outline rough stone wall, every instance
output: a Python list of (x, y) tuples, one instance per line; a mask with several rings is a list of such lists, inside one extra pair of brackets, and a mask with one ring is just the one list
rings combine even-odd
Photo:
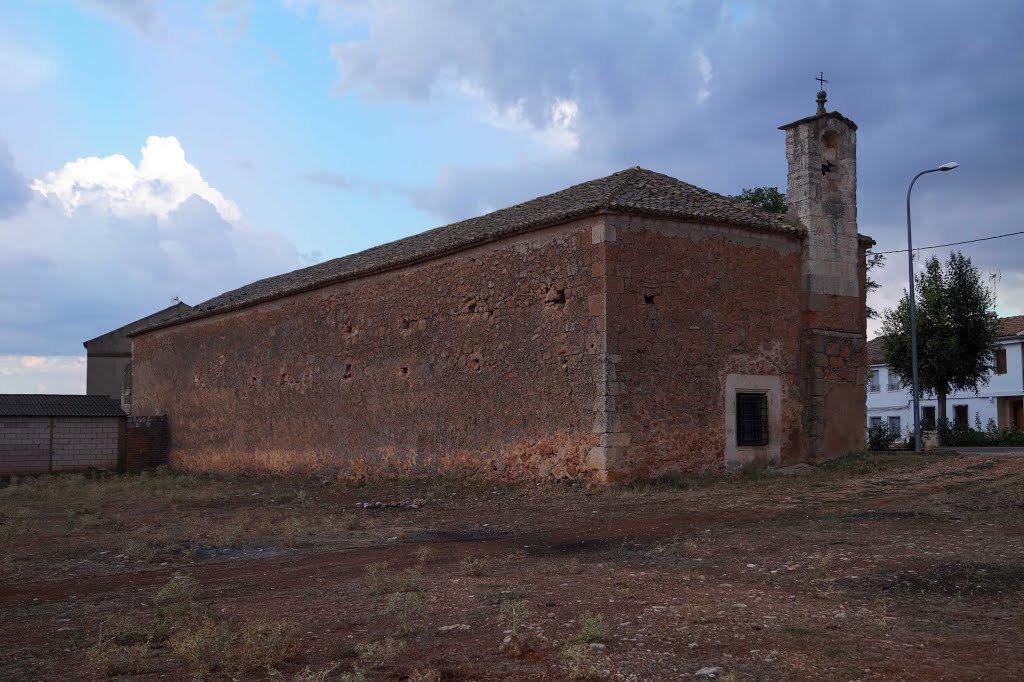
[(809, 403), (804, 415), (804, 429), (809, 437), (808, 462), (817, 464), (863, 448), (865, 434), (863, 412), (858, 406), (866, 406), (866, 342), (863, 334), (856, 332), (841, 332), (833, 330), (807, 329), (804, 333), (805, 394)]
[(123, 418), (108, 417), (0, 417), (0, 474), (15, 474), (82, 470), (90, 468), (118, 469), (122, 443)]
[[(811, 294), (858, 298), (864, 290), (858, 289), (857, 259), (859, 250), (857, 239), (856, 168), (856, 131), (845, 119), (823, 115), (786, 129), (786, 154), (788, 163), (787, 200), (790, 213), (809, 228), (804, 265), (805, 286)], [(822, 164), (832, 163), (828, 173), (822, 173)]]
[(782, 433), (778, 435), (784, 464), (803, 460), (805, 449), (800, 431), (802, 408), (799, 374), (799, 345), (802, 320), (800, 281), (802, 244), (798, 238), (735, 228), (616, 216), (609, 217), (607, 279), (609, 391), (615, 418), (607, 438), (617, 446), (609, 453), (610, 467), (624, 477), (657, 475), (669, 472), (717, 471), (725, 466), (726, 431), (725, 392), (728, 375), (779, 376)]
[(605, 218), (595, 217), (485, 245), (441, 259), (137, 336), (133, 346), (133, 415), (168, 415), (171, 438), (171, 463), (200, 469), (285, 471), (328, 470), (343, 476), (467, 472), (502, 479), (588, 476), (587, 455), (599, 438), (593, 433), (602, 311), (593, 305), (603, 279), (595, 273), (601, 247), (593, 237)]
[(126, 469), (130, 472), (136, 472), (144, 469), (167, 464), (168, 456), (169, 436), (167, 418), (163, 416), (151, 416), (143, 417), (137, 416), (128, 418), (126, 433), (127, 438), (126, 449)]
[[(856, 190), (856, 127), (839, 115), (827, 114), (810, 118), (786, 128), (786, 152), (789, 165), (787, 191), (788, 210), (809, 229), (803, 256), (804, 326), (801, 354), (803, 363), (804, 427), (808, 437), (808, 460), (822, 462), (863, 448), (866, 399), (864, 380), (866, 368), (866, 283), (865, 248), (858, 241)], [(822, 173), (822, 165), (831, 163), (830, 172)]]

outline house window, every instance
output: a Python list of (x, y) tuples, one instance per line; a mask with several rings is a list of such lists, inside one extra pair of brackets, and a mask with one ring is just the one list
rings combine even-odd
[(882, 418), (878, 416), (873, 416), (869, 418), (869, 426), (873, 429), (880, 428), (882, 424)]
[(869, 370), (867, 382), (869, 392), (880, 392), (880, 379), (878, 370)]
[(968, 405), (954, 405), (954, 425), (959, 428), (967, 428), (968, 424)]
[(1007, 353), (1005, 348), (996, 349), (995, 356), (995, 374), (1000, 375), (1007, 374)]
[(889, 416), (888, 419), (888, 431), (892, 434), (901, 434), (901, 421), (899, 416)]
[(934, 431), (936, 428), (936, 408), (933, 406), (923, 406), (921, 420), (922, 424), (921, 429), (929, 431)]
[(898, 376), (891, 370), (889, 370), (888, 375), (887, 390), (891, 392), (894, 391), (898, 391), (902, 390), (902, 385)]
[(736, 393), (736, 429), (738, 446), (764, 446), (768, 444), (768, 397), (766, 393)]

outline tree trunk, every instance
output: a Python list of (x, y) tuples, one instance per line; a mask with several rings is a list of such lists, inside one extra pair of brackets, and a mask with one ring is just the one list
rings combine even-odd
[(947, 416), (947, 391), (943, 388), (936, 390), (937, 402), (937, 422), (936, 427), (938, 431), (939, 441), (939, 445), (947, 445), (945, 437), (945, 431), (942, 426), (944, 418), (947, 424), (950, 423)]

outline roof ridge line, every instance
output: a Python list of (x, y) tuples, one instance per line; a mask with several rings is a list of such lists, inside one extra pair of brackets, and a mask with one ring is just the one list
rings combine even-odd
[(622, 171), (623, 176), (622, 180), (611, 189), (606, 196), (601, 205), (601, 209), (610, 210), (614, 206), (616, 198), (625, 191), (627, 185), (636, 173), (643, 170), (640, 166), (634, 166)]

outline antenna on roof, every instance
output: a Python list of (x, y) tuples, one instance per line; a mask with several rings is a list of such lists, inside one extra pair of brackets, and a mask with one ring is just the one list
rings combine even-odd
[(997, 290), (998, 286), (1001, 281), (1001, 270), (997, 268), (997, 269), (989, 271), (989, 275), (990, 287), (992, 291), (994, 301), (997, 297)]
[(175, 304), (177, 304), (181, 302), (179, 297), (178, 296), (174, 296), (173, 299), (172, 299)]

